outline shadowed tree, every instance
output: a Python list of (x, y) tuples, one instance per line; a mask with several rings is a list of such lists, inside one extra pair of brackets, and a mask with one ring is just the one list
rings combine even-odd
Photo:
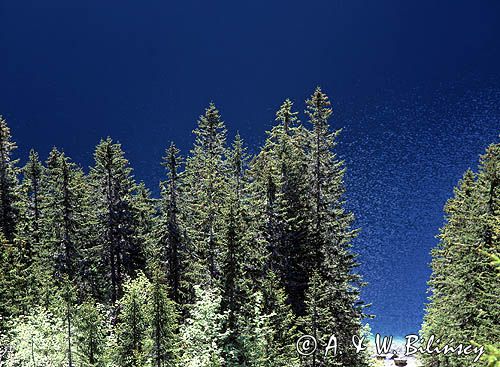
[(16, 165), (18, 161), (12, 158), (12, 153), (17, 147), (11, 136), (10, 130), (5, 119), (0, 116), (0, 228), (6, 240), (12, 243), (14, 239), (17, 216), (18, 215), (16, 206), (17, 196), (17, 192), (18, 178), (17, 180), (18, 169)]
[(167, 181), (161, 184), (161, 192), (160, 213), (157, 219), (155, 230), (156, 246), (157, 250), (154, 255), (161, 259), (162, 266), (167, 276), (169, 286), (169, 290), (172, 300), (179, 304), (183, 303), (186, 298), (186, 284), (182, 281), (185, 275), (186, 265), (186, 250), (179, 218), (180, 212), (179, 189), (180, 183), (179, 168), (181, 164), (181, 159), (179, 155), (179, 151), (173, 143), (167, 150), (162, 165), (167, 169)]
[(306, 195), (308, 182), (306, 153), (305, 148), (305, 131), (292, 108), (294, 103), (287, 99), (280, 107), (276, 114), (276, 119), (279, 123), (270, 130), (264, 146), (252, 162), (251, 167), (253, 194), (256, 199), (255, 206), (260, 209), (259, 216), (263, 222), (261, 226), (262, 236), (265, 240), (269, 254), (267, 268), (279, 275), (288, 295), (288, 300), (296, 314), (302, 314), (304, 310), (304, 293), (307, 286), (307, 275), (308, 225), (307, 210), (310, 200)]
[(139, 229), (137, 212), (134, 206), (133, 197), (136, 187), (129, 164), (120, 145), (108, 138), (99, 143), (94, 153), (95, 165), (91, 168), (90, 177), (92, 186), (95, 191), (95, 200), (94, 204), (97, 215), (96, 238), (99, 244), (102, 261), (101, 262), (110, 280), (109, 292), (111, 304), (115, 303), (122, 293), (122, 286), (125, 275), (133, 275), (144, 263), (143, 243), (138, 240)]

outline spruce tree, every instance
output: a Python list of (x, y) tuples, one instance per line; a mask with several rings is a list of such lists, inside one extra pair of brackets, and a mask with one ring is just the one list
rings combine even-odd
[(219, 112), (212, 102), (199, 119), (197, 128), (193, 131), (196, 137), (194, 145), (186, 162), (186, 168), (184, 173), (185, 179), (183, 183), (183, 204), (186, 209), (183, 220), (189, 240), (189, 245), (192, 255), (191, 268), (189, 272), (193, 282), (197, 284), (204, 284), (208, 283), (214, 285), (220, 276), (220, 260), (223, 237), (221, 231), (223, 227), (221, 211), (224, 203), (224, 189), (226, 178), (225, 158), (226, 154), (226, 129)]
[[(485, 353), (482, 358), (482, 359), (488, 363), (488, 367), (497, 367), (500, 363), (500, 346), (499, 346), (492, 343), (485, 346)], [(494, 253), (490, 254), (489, 253), (485, 253), (491, 260), (492, 272), (494, 268), (497, 274), (497, 277), (500, 277), (500, 256)], [(500, 228), (497, 228), (497, 239), (500, 232)]]
[[(330, 322), (336, 318), (334, 312), (329, 306), (330, 299), (325, 282), (319, 272), (314, 272), (310, 279), (306, 302), (307, 308), (307, 314), (303, 319), (305, 333), (314, 337), (320, 347), (310, 356), (303, 358), (303, 366), (307, 366), (316, 367), (337, 365), (333, 363), (328, 364), (327, 358), (325, 358), (323, 351), (328, 344), (330, 338), (333, 332), (337, 333), (337, 330), (331, 327)], [(334, 358), (330, 356), (330, 361)]]
[(43, 168), (35, 152), (31, 150), (28, 163), (22, 170), (23, 175), (23, 179), (18, 192), (18, 199), (16, 206), (18, 213), (15, 241), (15, 252), (16, 256), (12, 258), (13, 252), (8, 256), (12, 261), (15, 258), (15, 272), (11, 272), (11, 277), (17, 277), (17, 299), (11, 301), (16, 302), (19, 309), (26, 314), (29, 308), (38, 303), (39, 298), (42, 294), (41, 289), (41, 285), (46, 275), (43, 271), (45, 264), (41, 261), (44, 254), (42, 250), (41, 231), (42, 204), (41, 199), (41, 186), (42, 182)]
[(78, 365), (89, 367), (103, 367), (106, 365), (105, 356), (106, 341), (108, 329), (106, 323), (106, 316), (104, 308), (90, 299), (77, 306), (76, 310), (75, 325), (76, 328), (74, 341), (75, 347), (75, 355)]
[(12, 243), (14, 240), (17, 218), (18, 215), (16, 205), (17, 200), (18, 170), (16, 165), (18, 161), (12, 157), (13, 152), (17, 147), (11, 136), (10, 130), (5, 119), (0, 115), (0, 228), (6, 240)]
[(117, 339), (116, 362), (119, 366), (128, 367), (139, 367), (146, 366), (150, 357), (151, 341), (149, 333), (149, 327), (147, 307), (148, 307), (148, 298), (151, 285), (148, 279), (142, 273), (135, 279), (124, 283), (124, 292), (123, 296), (119, 301), (119, 309), (118, 322), (116, 327)]
[[(492, 144), (481, 158), (478, 174), (467, 171), (455, 190), (453, 198), (448, 201), (445, 207), (446, 221), (439, 236), (440, 242), (432, 252), (432, 275), (429, 283), (431, 295), (425, 318), (422, 333), (426, 339), (434, 335), (444, 343), (453, 338), (455, 344), (462, 343), (467, 344), (471, 341), (483, 345), (490, 344), (495, 341), (500, 332), (500, 313), (498, 309), (498, 300), (497, 291), (500, 285), (500, 278), (492, 271), (484, 253), (497, 253), (499, 244), (500, 173), (500, 144)], [(423, 355), (425, 366), (456, 366), (473, 365), (472, 359), (455, 355)]]
[(53, 268), (58, 277), (68, 276), (71, 282), (76, 280), (81, 272), (82, 251), (87, 240), (84, 228), (87, 224), (86, 216), (89, 209), (86, 201), (88, 190), (83, 171), (63, 153), (53, 148), (47, 160), (46, 178), (44, 183), (46, 199), (43, 221), (45, 246), (47, 251), (46, 256), (54, 257)]
[[(343, 180), (345, 170), (343, 162), (338, 159), (333, 149), (336, 144), (336, 138), (340, 131), (330, 132), (329, 120), (332, 114), (331, 101), (318, 87), (306, 103), (306, 113), (312, 126), (308, 139), (308, 148), (309, 196), (312, 202), (309, 213), (310, 225), (308, 249), (308, 260), (312, 275), (309, 282), (307, 311), (305, 315), (306, 325), (322, 338), (334, 329), (340, 345), (351, 346), (352, 335), (361, 335), (362, 329), (363, 306), (359, 298), (359, 288), (362, 284), (359, 276), (353, 272), (356, 265), (356, 255), (352, 252), (351, 243), (357, 232), (352, 229), (353, 215), (345, 209), (344, 200), (345, 190)], [(338, 364), (345, 366), (362, 366), (366, 363), (363, 355), (354, 353), (350, 347), (333, 359), (313, 358), (311, 366), (328, 366)]]
[(278, 274), (284, 285), (288, 295), (288, 299), (296, 314), (302, 314), (304, 309), (304, 293), (307, 286), (307, 265), (304, 261), (307, 257), (308, 235), (308, 219), (306, 215), (309, 201), (307, 195), (307, 164), (305, 148), (305, 132), (297, 117), (297, 112), (292, 111), (293, 103), (289, 100), (285, 100), (276, 114), (278, 125), (272, 128), (268, 135), (264, 146), (252, 162), (252, 173), (254, 194), (257, 199), (255, 204), (260, 210), (259, 217), (264, 219), (262, 228), (263, 234), (269, 254), (267, 268)]
[(259, 317), (266, 320), (266, 324), (269, 329), (266, 339), (268, 357), (270, 362), (270, 366), (278, 367), (293, 366), (297, 364), (297, 353), (295, 345), (298, 336), (297, 323), (296, 318), (291, 307), (287, 302), (287, 295), (278, 278), (272, 271), (268, 271), (263, 280), (261, 288), (258, 292), (262, 293), (262, 304)]
[(167, 275), (170, 295), (173, 301), (180, 304), (185, 302), (186, 298), (186, 285), (184, 280), (186, 268), (186, 261), (187, 257), (185, 244), (183, 236), (183, 232), (179, 218), (180, 212), (179, 192), (180, 182), (179, 168), (181, 164), (181, 159), (179, 155), (179, 151), (172, 142), (170, 146), (167, 150), (162, 165), (167, 169), (167, 181), (161, 184), (161, 189), (160, 212), (156, 222), (155, 230), (156, 248), (154, 256), (159, 258), (164, 271)]
[(150, 329), (150, 337), (152, 341), (151, 352), (151, 365), (155, 367), (172, 367), (177, 366), (178, 358), (178, 335), (176, 334), (178, 327), (177, 321), (178, 317), (175, 303), (169, 299), (168, 292), (165, 279), (160, 270), (161, 269), (155, 269), (153, 274), (146, 312), (147, 312)]
[(281, 326), (273, 324), (273, 318), (277, 316), (274, 310), (270, 313), (266, 313), (262, 293), (258, 291), (252, 295), (251, 301), (247, 306), (249, 309), (249, 317), (246, 321), (243, 336), (244, 351), (247, 359), (245, 366), (258, 367), (294, 367), (300, 365), (292, 340), (287, 341), (290, 348), (283, 349), (282, 346), (276, 338), (276, 328)]
[(74, 359), (74, 350), (73, 346), (74, 340), (74, 325), (75, 315), (76, 293), (76, 287), (72, 283), (68, 275), (64, 275), (61, 282), (60, 297), (61, 303), (60, 305), (61, 309), (59, 310), (65, 323), (66, 355), (66, 365), (69, 367), (75, 366)]
[(42, 225), (43, 193), (43, 181), (45, 174), (45, 170), (36, 151), (30, 150), (28, 161), (22, 170), (23, 178), (20, 186), (19, 211), (19, 217), (17, 233), (17, 239), (23, 243), (26, 255), (30, 262), (40, 255), (42, 242), (41, 229)]
[(249, 251), (248, 244), (250, 235), (248, 225), (248, 202), (247, 195), (248, 185), (245, 171), (248, 158), (244, 144), (239, 134), (237, 134), (233, 143), (232, 148), (228, 154), (228, 173), (225, 197), (226, 201), (222, 213), (224, 224), (223, 242), (225, 246), (221, 258), (221, 285), (222, 291), (221, 310), (222, 314), (227, 314), (224, 326), (225, 338), (223, 342), (224, 356), (224, 366), (238, 366), (242, 364), (243, 356), (241, 342), (241, 307), (247, 300), (248, 286), (245, 281), (246, 277), (243, 265), (245, 256)]
[(138, 222), (138, 214), (134, 204), (134, 196), (136, 188), (131, 169), (120, 144), (113, 142), (110, 137), (99, 143), (94, 153), (95, 165), (91, 168), (90, 181), (95, 194), (94, 208), (96, 212), (97, 222), (95, 229), (95, 237), (99, 247), (98, 251), (101, 256), (100, 264), (110, 281), (109, 290), (109, 299), (113, 305), (121, 296), (124, 279), (126, 275), (132, 276), (144, 263), (144, 245), (140, 240), (140, 228)]
[(23, 314), (29, 310), (31, 297), (26, 298), (26, 270), (25, 261), (21, 249), (17, 246), (7, 241), (4, 237), (3, 233), (0, 233), (0, 293), (3, 297), (0, 297), (0, 333), (7, 330), (10, 318)]
[(260, 292), (256, 292), (251, 299), (251, 303), (247, 305), (249, 309), (249, 316), (245, 323), (245, 328), (242, 339), (243, 339), (244, 352), (248, 361), (247, 366), (258, 367), (279, 366), (280, 364), (270, 355), (269, 351), (272, 344), (272, 339), (271, 335), (273, 331), (272, 328), (269, 324), (269, 315), (265, 315), (262, 311), (262, 295)]

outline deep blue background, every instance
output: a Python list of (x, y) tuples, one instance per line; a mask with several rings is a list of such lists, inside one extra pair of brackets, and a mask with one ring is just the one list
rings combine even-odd
[(186, 152), (190, 145), (197, 117), (211, 99), (217, 103), (232, 134), (238, 129), (254, 151), (264, 141), (264, 131), (272, 126), (276, 108), (286, 96), (295, 100), (297, 109), (303, 111), (303, 101), (318, 84), (331, 96), (335, 108), (334, 127), (344, 127), (339, 153), (348, 163), (349, 206), (354, 209), (363, 232), (355, 244), (361, 253), (363, 275), (370, 284), (363, 293), (378, 318), (372, 322), (373, 331), (399, 336), (419, 330), (426, 295), (429, 255), (442, 222), (442, 207), (465, 168), (476, 165), (477, 157), (489, 143), (497, 141), (500, 130), (499, 73), (500, 2), (496, 1), (289, 1), (136, 1), (0, 0), (0, 112), (7, 118), (20, 148), (18, 153), (24, 162), (29, 147), (35, 147), (44, 156), (56, 144), (86, 168), (92, 163), (92, 149), (101, 137), (109, 135), (122, 142), (138, 178), (155, 190), (163, 172), (159, 164), (163, 150), (172, 139)]

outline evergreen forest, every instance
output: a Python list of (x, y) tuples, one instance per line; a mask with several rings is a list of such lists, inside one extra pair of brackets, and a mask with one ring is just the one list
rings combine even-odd
[[(106, 137), (95, 147), (92, 167), (84, 168), (60, 150), (54, 147), (46, 158), (31, 150), (23, 166), (16, 157), (16, 144), (6, 120), (0, 118), (0, 366), (135, 367), (367, 367), (377, 364), (367, 352), (356, 352), (350, 339), (370, 334), (365, 324), (370, 312), (359, 293), (364, 285), (352, 245), (358, 233), (353, 214), (346, 208), (345, 165), (335, 151), (341, 131), (332, 126), (333, 108), (327, 95), (318, 87), (299, 109), (287, 98), (277, 110), (275, 123), (259, 150), (251, 155), (239, 133), (229, 142), (227, 128), (217, 107), (211, 102), (197, 121), (191, 151), (181, 153), (174, 143), (167, 144), (161, 164), (164, 168), (159, 197), (154, 197), (144, 183), (138, 182), (120, 143)], [(500, 252), (500, 144), (492, 144), (481, 157), (478, 172), (467, 171), (445, 207), (445, 223), (439, 234), (439, 245), (432, 252), (430, 296), (421, 333), (425, 337), (437, 335), (460, 342), (487, 345), (487, 354), (481, 365), (499, 366), (498, 346), (500, 327), (498, 256)], [(323, 348), (334, 332), (344, 353), (325, 357), (322, 347), (310, 355), (297, 354), (296, 341), (303, 335), (313, 335)], [(458, 367), (474, 365), (466, 357), (453, 355), (421, 355), (425, 367)]]

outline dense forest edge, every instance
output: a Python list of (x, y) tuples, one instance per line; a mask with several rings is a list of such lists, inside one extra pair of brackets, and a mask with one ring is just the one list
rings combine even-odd
[[(257, 154), (250, 155), (240, 134), (228, 143), (226, 126), (216, 106), (212, 102), (199, 117), (193, 147), (184, 157), (174, 143), (169, 144), (161, 163), (166, 170), (158, 198), (154, 198), (144, 183), (137, 182), (121, 145), (110, 138), (101, 140), (94, 150), (94, 163), (88, 172), (55, 147), (44, 162), (33, 149), (23, 168), (13, 156), (16, 146), (6, 121), (0, 117), (0, 366), (173, 367), (327, 367), (331, 366), (364, 367), (379, 365), (368, 350), (359, 354), (352, 346), (352, 336), (369, 337), (369, 306), (362, 301), (359, 291), (365, 284), (356, 269), (359, 264), (351, 245), (358, 234), (353, 213), (345, 208), (345, 165), (335, 152), (341, 130), (331, 128), (333, 110), (328, 96), (318, 87), (305, 102), (304, 124), (290, 99), (285, 100), (276, 113), (276, 122)], [(439, 245), (433, 252), (430, 298), (421, 334), (452, 337), (456, 342), (488, 345), (482, 365), (499, 366), (496, 344), (500, 330), (498, 257), (500, 232), (500, 144), (492, 144), (482, 156), (478, 172), (467, 171), (445, 208), (446, 222), (441, 231)], [(313, 335), (321, 346), (326, 346), (334, 333), (343, 352), (327, 357), (321, 348), (307, 356), (297, 353), (295, 342), (303, 335)], [(425, 367), (448, 367), (473, 365), (467, 357), (452, 355), (422, 355)]]
[[(454, 191), (454, 196), (445, 204), (445, 223), (438, 236), (440, 242), (432, 252), (432, 274), (429, 284), (430, 296), (422, 329), (422, 335), (428, 340), (432, 335), (441, 340), (437, 344), (441, 346), (451, 340), (457, 343), (481, 345), (487, 350), (484, 360), (489, 367), (500, 367), (500, 192), (500, 144), (491, 144), (480, 158), (478, 173), (467, 169)], [(478, 365), (471, 358), (450, 354), (423, 354), (422, 358), (425, 366), (434, 367), (458, 367)]]

